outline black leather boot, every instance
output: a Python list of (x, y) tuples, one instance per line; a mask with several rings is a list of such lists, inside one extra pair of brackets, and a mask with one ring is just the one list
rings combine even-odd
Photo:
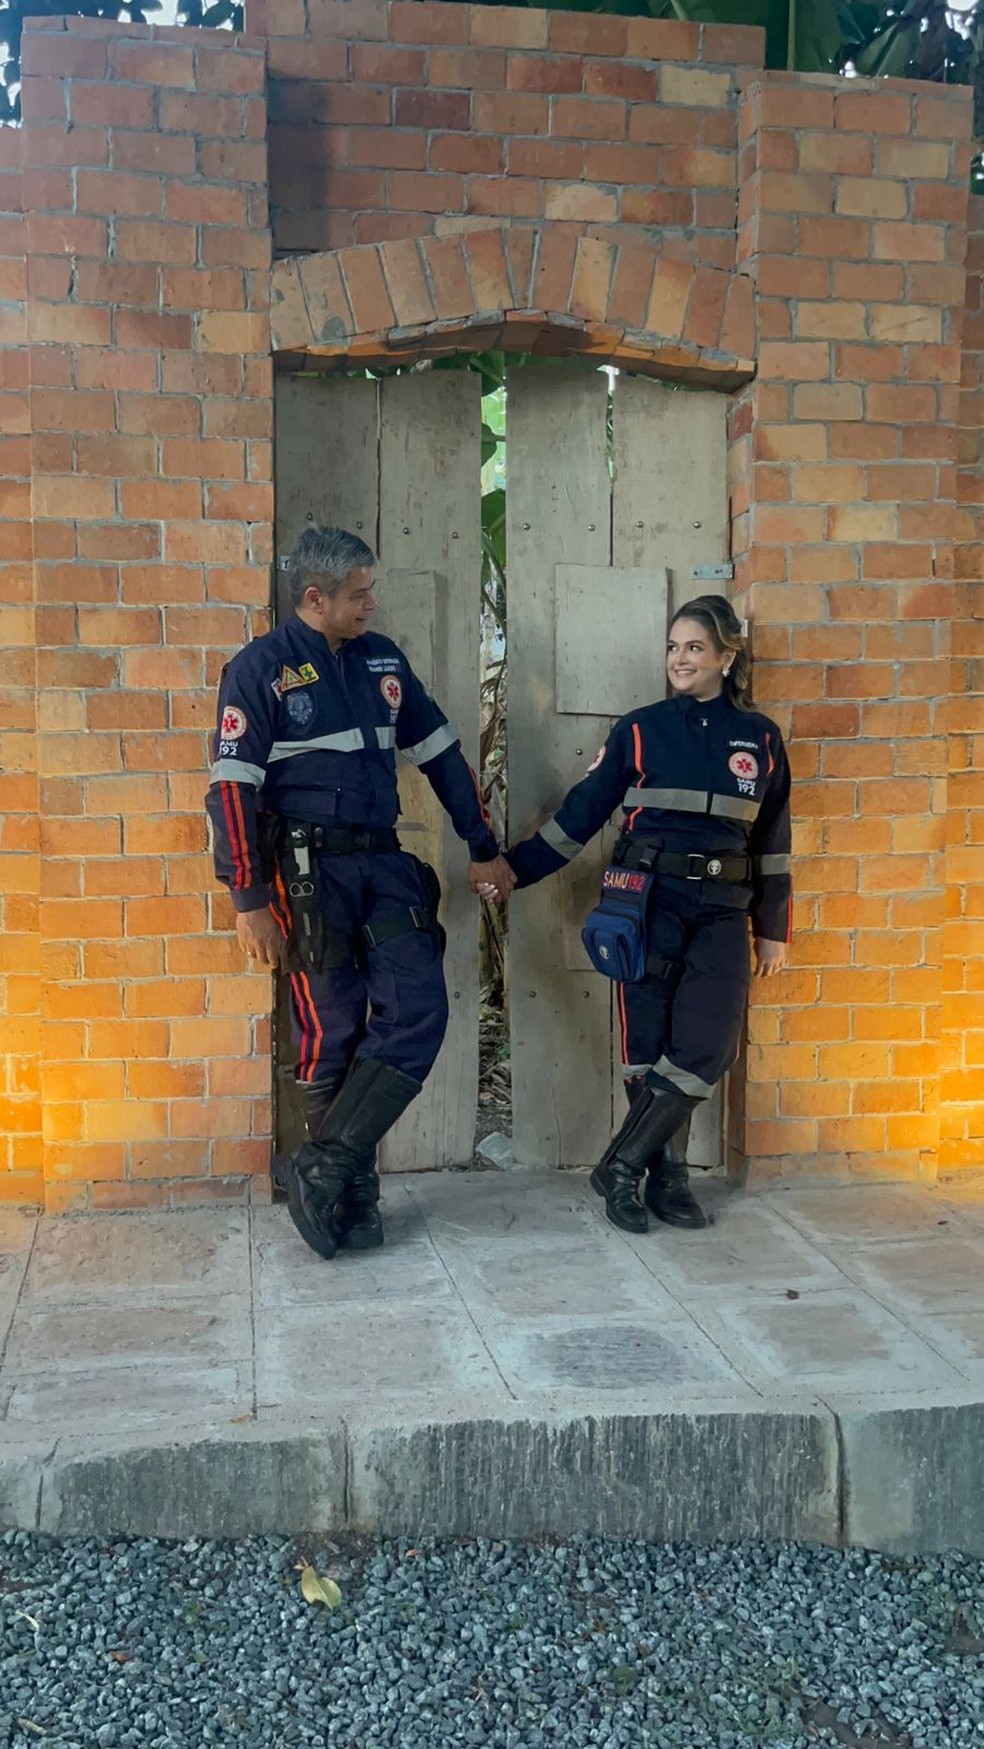
[(616, 1226), (626, 1231), (642, 1233), (648, 1230), (647, 1214), (639, 1199), (639, 1186), (649, 1163), (689, 1115), (697, 1102), (660, 1078), (647, 1075), (642, 1089), (632, 1089), (630, 1112), (589, 1179), (593, 1189), (606, 1200), (606, 1217)]
[(690, 1133), (691, 1115), (689, 1111), (684, 1121), (664, 1145), (660, 1159), (649, 1165), (644, 1194), (645, 1204), (657, 1218), (668, 1224), (695, 1229), (708, 1225), (705, 1214), (689, 1189), (687, 1162), (687, 1149)]
[[(318, 1136), (303, 1147), (295, 1157), (288, 1184), (288, 1208), (296, 1227), (310, 1247), (327, 1259), (335, 1255), (339, 1242), (339, 1228), (345, 1217), (342, 1208), (348, 1191), (371, 1166), (376, 1146), (421, 1089), (421, 1083), (377, 1059), (360, 1059), (349, 1073), (332, 1102), (325, 1091), (323, 1118), (318, 1121)], [(381, 1243), (381, 1227), (374, 1243)]]

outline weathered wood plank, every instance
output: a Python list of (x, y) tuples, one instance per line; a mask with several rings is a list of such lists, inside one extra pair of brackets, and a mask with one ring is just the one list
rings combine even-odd
[[(513, 370), (508, 382), (508, 743), (510, 836), (513, 842), (537, 827), (589, 765), (608, 729), (607, 719), (556, 712), (555, 566), (577, 563), (605, 566), (609, 563), (609, 484), (606, 457), (607, 379), (602, 373), (566, 366)], [(606, 981), (585, 969), (577, 935), (599, 886), (601, 854), (599, 840), (566, 871), (510, 901), (510, 1011), (515, 1153), (529, 1165), (577, 1165), (596, 1160), (609, 1139), (611, 1124), (611, 995)]]
[[(436, 597), (432, 650), (434, 695), (460, 735), (466, 756), (474, 766), (478, 749), (478, 632), (480, 576), (480, 476), (481, 380), (475, 372), (439, 372), (390, 378), (382, 384), (380, 436), (380, 627), (385, 630), (388, 604), (397, 625), (400, 578), (408, 573), (434, 573)], [(383, 1145), (382, 1162), (385, 1170), (410, 1170), (469, 1163), (473, 1154), (478, 1082), (478, 912), (464, 879), (468, 856), (422, 775), (406, 766), (401, 773), (401, 803), (407, 824), (424, 828), (408, 839), (407, 848), (435, 865), (444, 889), (443, 921), (448, 933), (447, 976), (452, 1017), (444, 1049), (424, 1090)], [(401, 623), (412, 644), (406, 615)]]
[[(277, 580), (276, 613), (278, 623), (292, 613), (278, 559), (289, 552), (307, 522), (348, 528), (375, 546), (378, 520), (378, 384), (368, 379), (300, 375), (277, 377), (275, 387), (275, 471)], [(276, 1149), (280, 1152), (293, 1151), (302, 1144), (306, 1134), (295, 1082), (295, 1053), (291, 1038), (288, 979), (278, 978), (274, 1033)]]
[[(613, 427), (613, 562), (622, 566), (665, 566), (670, 574), (670, 612), (698, 593), (728, 593), (728, 584), (694, 581), (692, 567), (725, 562), (729, 551), (726, 433), (727, 397), (712, 392), (669, 387), (647, 379), (619, 376), (615, 385)], [(661, 660), (657, 666), (658, 696), (665, 695), (665, 679)]]
[(310, 375), (279, 375), (275, 381), (275, 438), (277, 609), (278, 621), (289, 613), (280, 564), (308, 522), (346, 528), (359, 535), (375, 549), (378, 535), (378, 383), (369, 379)]
[[(646, 379), (621, 376), (616, 380), (613, 415), (613, 473), (612, 528), (613, 564), (627, 566), (664, 566), (669, 570), (671, 611), (700, 593), (730, 593), (728, 584), (694, 580), (692, 567), (721, 563), (728, 558), (728, 511), (726, 457), (726, 397), (710, 392), (672, 389)], [(696, 1109), (689, 1154), (693, 1162), (719, 1167), (723, 1159), (723, 1085)], [(665, 634), (653, 650), (653, 699), (665, 697)], [(616, 1053), (616, 1078), (621, 1083), (620, 1061)]]
[(624, 568), (557, 564), (556, 573), (555, 625), (557, 710), (561, 712), (612, 718), (654, 701), (654, 663), (659, 661), (666, 633), (668, 580), (666, 571), (658, 568)]

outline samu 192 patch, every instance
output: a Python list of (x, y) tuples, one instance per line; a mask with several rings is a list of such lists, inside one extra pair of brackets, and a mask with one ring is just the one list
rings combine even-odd
[(236, 742), (247, 732), (248, 722), (245, 714), (240, 708), (233, 705), (226, 705), (223, 711), (219, 731), (220, 739), (226, 742)]
[(403, 691), (400, 679), (394, 672), (383, 675), (380, 681), (380, 691), (386, 703), (393, 712), (398, 711), (402, 703)]

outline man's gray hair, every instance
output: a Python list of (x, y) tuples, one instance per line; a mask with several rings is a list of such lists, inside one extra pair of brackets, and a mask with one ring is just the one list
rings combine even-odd
[(313, 585), (330, 598), (336, 594), (352, 570), (359, 568), (373, 568), (377, 559), (371, 548), (358, 536), (341, 528), (312, 526), (306, 528), (295, 544), (288, 561), (287, 574), (290, 603), (295, 609), (300, 607), (306, 588)]

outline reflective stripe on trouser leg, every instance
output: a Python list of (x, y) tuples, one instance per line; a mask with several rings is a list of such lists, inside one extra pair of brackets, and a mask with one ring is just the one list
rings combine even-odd
[(347, 1070), (364, 1035), (366, 1014), (366, 984), (362, 973), (353, 965), (324, 972), (301, 972), (291, 974), (291, 1013), (295, 1045), (298, 1051), (297, 1081), (311, 1084), (322, 1077), (335, 1077)]
[[(667, 1005), (659, 990), (659, 980), (648, 979), (624, 987), (626, 1075), (640, 1074), (649, 1069), (690, 1097), (705, 1098), (735, 1060), (747, 1001), (749, 962), (747, 922), (743, 911), (696, 908), (683, 952), (683, 971)], [(661, 935), (669, 919), (657, 913), (657, 929)]]

